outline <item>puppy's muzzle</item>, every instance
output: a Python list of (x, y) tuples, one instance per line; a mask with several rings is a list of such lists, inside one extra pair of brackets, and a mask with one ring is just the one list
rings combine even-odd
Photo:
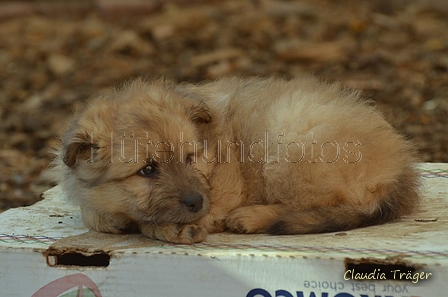
[(202, 209), (203, 205), (203, 197), (201, 194), (197, 193), (193, 193), (191, 194), (185, 195), (182, 200), (183, 205), (186, 206), (189, 211), (195, 213), (199, 212)]

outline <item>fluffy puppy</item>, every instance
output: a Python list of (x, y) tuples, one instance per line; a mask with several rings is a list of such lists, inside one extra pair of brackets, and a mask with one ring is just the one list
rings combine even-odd
[(409, 213), (417, 203), (419, 179), (415, 166), (414, 148), (386, 122), (379, 112), (355, 92), (346, 90), (337, 84), (324, 84), (311, 77), (293, 80), (229, 78), (199, 85), (183, 84), (177, 85), (165, 80), (150, 82), (136, 80), (91, 101), (75, 117), (63, 136), (54, 164), (60, 177), (59, 182), (70, 200), (80, 205), (85, 226), (101, 232), (119, 233), (139, 230), (148, 237), (175, 243), (189, 244), (203, 241), (208, 233), (227, 231), (245, 233), (294, 234), (338, 231), (384, 223)]

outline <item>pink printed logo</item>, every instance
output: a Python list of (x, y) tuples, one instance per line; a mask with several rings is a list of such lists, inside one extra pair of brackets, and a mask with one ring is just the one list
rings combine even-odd
[(53, 281), (43, 287), (31, 296), (33, 297), (102, 297), (101, 293), (99, 289), (95, 283), (89, 278), (82, 274), (77, 274), (66, 276)]

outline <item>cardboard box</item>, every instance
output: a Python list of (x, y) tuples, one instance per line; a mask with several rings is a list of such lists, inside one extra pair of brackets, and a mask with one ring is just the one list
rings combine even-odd
[(425, 181), (423, 198), (416, 213), (397, 222), (342, 232), (313, 235), (279, 236), (222, 234), (210, 235), (206, 242), (189, 246), (170, 244), (148, 239), (140, 235), (114, 235), (97, 233), (83, 228), (78, 208), (68, 205), (58, 186), (44, 193), (45, 199), (32, 206), (8, 210), (0, 215), (0, 296), (33, 296), (37, 297), (76, 296), (175, 296), (310, 297), (405, 297), (409, 296), (442, 297), (448, 295), (448, 164), (421, 164), (422, 172)]

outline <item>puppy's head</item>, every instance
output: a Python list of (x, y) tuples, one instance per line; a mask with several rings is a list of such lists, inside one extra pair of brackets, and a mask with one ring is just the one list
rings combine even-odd
[(209, 209), (209, 188), (208, 181), (209, 169), (206, 163), (195, 161), (203, 152), (203, 134), (211, 118), (207, 107), (203, 101), (182, 91), (174, 85), (165, 81), (151, 83), (136, 81), (91, 102), (79, 113), (64, 134), (56, 163), (60, 173), (60, 184), (71, 200), (76, 201), (84, 208), (89, 208), (104, 216), (118, 216), (134, 222), (173, 223), (187, 223), (200, 219)]

